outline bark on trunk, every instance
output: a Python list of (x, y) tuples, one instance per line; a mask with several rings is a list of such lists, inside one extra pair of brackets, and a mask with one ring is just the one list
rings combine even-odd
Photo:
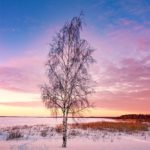
[(63, 118), (63, 142), (62, 147), (65, 147), (63, 148), (67, 147), (67, 117), (65, 115)]

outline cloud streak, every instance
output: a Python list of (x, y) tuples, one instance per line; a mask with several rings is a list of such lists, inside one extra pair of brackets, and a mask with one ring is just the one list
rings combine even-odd
[(42, 102), (38, 101), (32, 101), (28, 102), (0, 102), (0, 105), (10, 106), (14, 106), (25, 107), (42, 107), (43, 106)]

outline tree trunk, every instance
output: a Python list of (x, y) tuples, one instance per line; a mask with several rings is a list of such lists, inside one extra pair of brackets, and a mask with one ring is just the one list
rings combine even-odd
[(62, 147), (64, 147), (64, 149), (67, 145), (67, 116), (63, 116), (63, 142)]

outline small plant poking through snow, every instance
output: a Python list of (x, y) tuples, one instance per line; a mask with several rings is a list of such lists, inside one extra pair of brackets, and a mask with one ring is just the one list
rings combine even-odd
[(69, 136), (77, 136), (81, 134), (79, 131), (73, 129), (69, 131)]
[(44, 130), (42, 130), (40, 135), (44, 137), (46, 137), (48, 134), (48, 130), (46, 129)]
[(19, 138), (23, 137), (23, 136), (19, 130), (13, 130), (11, 131), (10, 131), (8, 136), (6, 140), (18, 139)]
[(62, 125), (58, 125), (55, 127), (55, 131), (58, 133), (62, 133), (63, 132), (63, 128)]

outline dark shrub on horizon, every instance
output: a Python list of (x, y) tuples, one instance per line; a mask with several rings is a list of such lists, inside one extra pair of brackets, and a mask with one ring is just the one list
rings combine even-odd
[(143, 114), (130, 114), (126, 115), (123, 115), (117, 118), (120, 119), (133, 119), (139, 121), (141, 121), (150, 122), (150, 115), (146, 114), (145, 115)]

